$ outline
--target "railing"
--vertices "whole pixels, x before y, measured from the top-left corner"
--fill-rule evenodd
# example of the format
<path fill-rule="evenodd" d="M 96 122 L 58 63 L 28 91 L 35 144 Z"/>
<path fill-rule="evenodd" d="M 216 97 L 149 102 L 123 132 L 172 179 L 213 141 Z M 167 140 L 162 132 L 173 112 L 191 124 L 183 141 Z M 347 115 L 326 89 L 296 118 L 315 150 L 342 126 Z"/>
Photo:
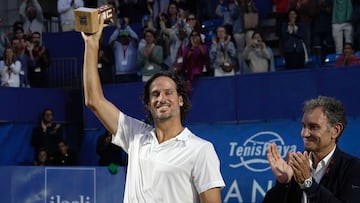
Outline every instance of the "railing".
<path fill-rule="evenodd" d="M 48 75 L 49 79 L 49 87 L 62 88 L 80 88 L 81 86 L 81 73 L 80 69 L 77 68 L 77 58 L 73 57 L 70 57 L 66 58 L 52 58 L 51 60 L 51 64 L 50 66 Z"/>

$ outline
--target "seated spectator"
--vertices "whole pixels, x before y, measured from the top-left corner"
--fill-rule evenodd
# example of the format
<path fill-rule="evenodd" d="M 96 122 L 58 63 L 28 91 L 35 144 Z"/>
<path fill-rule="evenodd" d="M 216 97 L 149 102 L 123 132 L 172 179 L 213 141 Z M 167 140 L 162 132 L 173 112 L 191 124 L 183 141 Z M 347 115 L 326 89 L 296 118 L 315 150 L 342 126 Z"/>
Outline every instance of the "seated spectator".
<path fill-rule="evenodd" d="M 108 166 L 111 164 L 117 164 L 115 165 L 123 166 L 127 165 L 127 157 L 126 153 L 122 150 L 122 148 L 118 146 L 111 143 L 112 136 L 110 132 L 106 130 L 104 134 L 98 137 L 96 148 L 96 152 L 99 156 L 99 160 L 98 165 L 101 166 Z"/>
<path fill-rule="evenodd" d="M 73 150 L 69 149 L 69 147 L 67 143 L 63 140 L 60 140 L 57 145 L 58 146 L 57 150 L 58 149 L 54 156 L 54 165 L 59 166 L 74 166 L 78 164 L 77 161 L 77 155 Z"/>
<path fill-rule="evenodd" d="M 289 69 L 300 69 L 305 67 L 306 48 L 303 40 L 304 38 L 304 29 L 302 25 L 299 21 L 300 17 L 296 9 L 289 9 L 288 14 L 288 21 L 282 25 L 282 29 L 281 40 L 282 40 L 284 56 L 285 60 L 286 68 Z"/>
<path fill-rule="evenodd" d="M 43 148 L 47 150 L 48 154 L 49 160 L 52 161 L 57 150 L 58 146 L 58 142 L 62 140 L 63 138 L 63 130 L 61 124 L 53 122 L 54 114 L 53 110 L 49 108 L 47 108 L 43 110 L 40 121 L 39 125 L 34 128 L 32 134 L 31 143 L 34 148 L 35 152 L 36 152 Z"/>
<path fill-rule="evenodd" d="M 138 36 L 132 29 L 129 24 L 129 19 L 124 17 L 124 23 L 122 26 L 119 22 L 117 25 L 117 30 L 116 28 L 110 37 L 110 45 L 112 46 L 115 60 L 115 82 L 119 83 L 120 82 L 135 82 L 139 80 L 139 69 L 137 63 L 137 54 Z"/>
<path fill-rule="evenodd" d="M 98 58 L 98 70 L 100 78 L 102 84 L 109 83 L 113 83 L 114 69 L 113 71 L 114 65 L 114 52 L 109 42 L 104 40 L 104 37 L 103 32 L 100 41 L 99 51 Z"/>
<path fill-rule="evenodd" d="M 201 37 L 200 33 L 194 30 L 193 30 L 190 35 L 190 43 L 187 47 L 186 45 L 183 55 L 184 60 L 185 78 L 188 83 L 190 91 L 191 89 L 194 78 L 198 77 L 209 71 L 208 70 L 209 61 L 208 54 L 208 49 L 206 45 L 201 41 Z"/>
<path fill-rule="evenodd" d="M 271 61 L 273 56 L 272 55 L 270 49 L 264 42 L 262 38 L 262 36 L 260 32 L 255 31 L 252 36 L 252 40 L 245 48 L 244 53 L 243 51 L 245 61 L 247 62 L 248 67 L 248 71 L 244 71 L 247 72 L 253 73 L 260 72 L 267 72 L 271 71 Z"/>
<path fill-rule="evenodd" d="M 4 57 L 4 61 L 0 61 L 0 68 L 1 82 L 1 86 L 12 87 L 20 87 L 20 79 L 21 63 L 18 59 L 17 61 L 13 48 L 9 47 L 5 49 L 3 59 Z"/>
<path fill-rule="evenodd" d="M 28 68 L 29 68 L 28 72 L 29 82 L 31 87 L 39 87 L 43 88 L 48 87 L 48 71 L 50 64 L 50 55 L 49 51 L 46 47 L 41 45 L 41 36 L 39 32 L 33 32 L 31 35 L 31 43 L 33 47 L 33 51 L 34 63 L 31 63 Z"/>
<path fill-rule="evenodd" d="M 352 43 L 345 43 L 343 51 L 343 55 L 340 56 L 336 58 L 336 66 L 345 66 L 356 65 L 360 64 L 360 57 L 354 55 L 354 52 Z"/>
<path fill-rule="evenodd" d="M 42 9 L 38 1 L 39 0 L 23 0 L 21 4 L 19 9 L 19 13 L 24 23 L 23 25 L 24 31 L 26 35 L 30 35 L 34 32 L 37 32 L 41 34 L 43 31 L 43 24 L 44 18 L 43 14 Z"/>
<path fill-rule="evenodd" d="M 235 74 L 236 60 L 237 62 L 235 46 L 231 40 L 230 34 L 229 36 L 224 26 L 219 26 L 216 31 L 216 37 L 213 38 L 211 47 L 210 52 L 210 66 L 214 71 L 214 76 L 218 77 L 219 76 L 230 76 Z"/>
<path fill-rule="evenodd" d="M 162 67 L 163 57 L 163 50 L 161 46 L 155 44 L 155 31 L 151 29 L 146 29 L 144 33 L 145 37 L 145 45 L 144 47 L 139 49 L 138 52 L 138 57 L 137 62 L 141 70 L 142 76 L 142 81 L 145 82 L 154 74 L 160 71 L 161 71 Z"/>
<path fill-rule="evenodd" d="M 36 153 L 35 159 L 33 164 L 36 166 L 46 166 L 51 165 L 51 163 L 49 159 L 48 158 L 48 153 L 45 148 L 40 148 Z"/>
<path fill-rule="evenodd" d="M 58 0 L 57 3 L 57 10 L 60 18 L 61 26 L 63 32 L 69 31 L 73 31 L 74 29 L 74 11 L 76 8 L 83 7 L 84 5 L 84 1 L 82 0 Z"/>

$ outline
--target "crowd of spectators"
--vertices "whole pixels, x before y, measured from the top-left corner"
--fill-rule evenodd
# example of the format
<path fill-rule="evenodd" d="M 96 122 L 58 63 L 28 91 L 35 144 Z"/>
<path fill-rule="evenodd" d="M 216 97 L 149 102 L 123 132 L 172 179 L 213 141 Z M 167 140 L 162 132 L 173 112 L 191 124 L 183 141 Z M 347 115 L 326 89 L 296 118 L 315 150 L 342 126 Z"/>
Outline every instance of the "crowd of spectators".
<path fill-rule="evenodd" d="M 280 57 L 284 58 L 286 70 L 305 69 L 310 57 L 317 56 L 322 63 L 327 55 L 335 53 L 339 56 L 345 52 L 344 44 L 351 44 L 354 51 L 353 57 L 358 57 L 356 51 L 360 49 L 360 44 L 358 39 L 360 16 L 358 0 L 273 0 L 273 10 L 276 20 L 276 38 L 279 42 L 275 45 L 268 46 L 269 34 L 263 29 L 256 4 L 254 0 L 222 0 L 209 2 L 212 12 L 208 7 L 200 8 L 199 1 L 194 2 L 185 0 L 169 1 L 160 1 L 156 0 L 138 1 L 99 0 L 95 6 L 109 4 L 114 6 L 116 15 L 113 32 L 109 39 L 102 39 L 99 55 L 99 72 L 103 83 L 113 83 L 146 81 L 150 76 L 159 71 L 166 70 L 174 71 L 187 81 L 191 90 L 195 78 L 203 76 L 229 76 L 241 73 L 267 72 L 276 70 L 275 58 Z M 23 0 L 19 8 L 20 20 L 14 23 L 12 33 L 0 33 L 0 51 L 2 51 L 0 67 L 1 75 L 1 85 L 15 87 L 48 87 L 48 69 L 50 65 L 50 57 L 49 50 L 41 44 L 44 21 L 44 17 L 38 0 Z M 73 10 L 84 5 L 84 0 L 60 0 L 56 2 L 62 32 L 74 31 L 74 21 Z M 219 22 L 210 30 L 202 25 L 203 21 L 213 21 Z M 142 33 L 135 32 L 131 23 L 142 23 Z M 357 64 L 357 59 L 343 65 Z M 15 61 L 11 55 L 15 55 Z"/>

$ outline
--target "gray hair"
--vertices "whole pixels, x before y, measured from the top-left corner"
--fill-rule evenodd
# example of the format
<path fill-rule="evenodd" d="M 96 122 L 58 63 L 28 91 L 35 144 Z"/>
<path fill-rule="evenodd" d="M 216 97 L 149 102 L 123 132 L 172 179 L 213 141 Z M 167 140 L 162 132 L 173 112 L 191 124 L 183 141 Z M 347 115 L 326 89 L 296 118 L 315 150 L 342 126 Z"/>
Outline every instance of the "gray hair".
<path fill-rule="evenodd" d="M 303 110 L 304 113 L 308 113 L 316 108 L 320 107 L 325 115 L 327 117 L 329 126 L 334 126 L 334 125 L 339 123 L 343 125 L 343 128 L 338 137 L 338 139 L 346 127 L 347 123 L 347 118 L 344 106 L 342 103 L 334 98 L 325 96 L 319 96 L 316 98 L 305 101 L 304 105 Z"/>

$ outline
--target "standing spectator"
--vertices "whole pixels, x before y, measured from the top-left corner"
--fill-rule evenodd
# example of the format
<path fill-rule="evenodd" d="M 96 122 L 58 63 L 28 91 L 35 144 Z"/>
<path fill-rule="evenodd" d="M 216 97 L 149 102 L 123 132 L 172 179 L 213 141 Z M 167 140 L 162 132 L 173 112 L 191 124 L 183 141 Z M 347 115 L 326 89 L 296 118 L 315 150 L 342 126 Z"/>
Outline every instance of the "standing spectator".
<path fill-rule="evenodd" d="M 1 17 L 0 18 L 0 60 L 3 60 L 3 54 L 5 50 L 5 47 L 9 46 L 10 44 L 8 37 L 8 33 L 3 32 L 2 29 L 3 25 L 3 21 Z"/>
<path fill-rule="evenodd" d="M 311 27 L 312 22 L 315 15 L 316 9 L 316 0 L 291 0 L 290 3 L 290 8 L 294 8 L 298 11 L 304 30 L 304 38 L 303 40 L 306 46 L 308 54 L 311 50 L 311 36 L 312 32 Z"/>
<path fill-rule="evenodd" d="M 233 24 L 233 29 L 232 29 L 234 41 L 236 46 L 236 55 L 237 57 L 240 70 L 241 70 L 243 62 L 243 53 L 245 45 L 245 41 L 244 16 L 244 5 L 243 1 L 239 0 L 234 0 L 234 3 L 229 6 L 230 12 L 230 17 L 232 18 Z"/>
<path fill-rule="evenodd" d="M 231 40 L 231 36 L 227 34 L 227 32 L 224 26 L 219 26 L 216 30 L 216 37 L 213 38 L 211 47 L 210 52 L 210 66 L 214 71 L 214 76 L 230 76 L 235 74 L 236 60 L 237 62 L 236 56 L 236 52 L 235 47 L 232 41 Z"/>
<path fill-rule="evenodd" d="M 328 54 L 333 53 L 335 52 L 334 47 L 334 43 L 332 35 L 332 25 L 331 21 L 332 17 L 332 0 L 317 0 L 316 3 L 316 11 L 315 16 L 313 20 L 312 33 L 312 39 L 313 53 L 322 59 L 322 58 Z"/>
<path fill-rule="evenodd" d="M 16 57 L 21 63 L 20 81 L 20 85 L 23 87 L 30 87 L 30 85 L 28 79 L 28 72 L 29 66 L 35 66 L 35 61 L 33 55 L 33 45 L 30 43 L 24 38 L 18 39 L 20 38 L 13 38 L 12 41 L 12 47 L 14 50 Z M 22 30 L 22 28 L 18 28 L 18 30 Z"/>
<path fill-rule="evenodd" d="M 112 135 L 107 129 L 104 134 L 98 137 L 96 148 L 96 152 L 99 156 L 99 160 L 98 165 L 101 166 L 108 166 L 113 163 L 119 166 L 125 166 L 127 165 L 126 154 L 122 149 L 122 148 L 116 145 L 111 142 L 112 138 Z"/>
<path fill-rule="evenodd" d="M 268 48 L 262 38 L 262 36 L 260 32 L 255 31 L 252 36 L 252 41 L 245 48 L 244 53 L 243 51 L 244 57 L 244 58 L 247 62 L 249 69 L 247 72 L 253 73 L 260 72 L 265 72 L 274 71 L 272 70 L 271 69 L 271 61 L 273 58 L 269 46 Z"/>
<path fill-rule="evenodd" d="M 58 148 L 58 142 L 60 142 L 63 138 L 63 130 L 61 124 L 53 122 L 54 114 L 53 110 L 49 108 L 47 108 L 43 110 L 40 121 L 39 125 L 33 129 L 31 141 L 31 143 L 35 150 L 36 153 L 39 149 L 44 148 L 47 150 L 49 158 L 52 161 L 56 152 Z"/>
<path fill-rule="evenodd" d="M 110 44 L 113 49 L 115 60 L 115 82 L 119 83 L 122 82 L 134 82 L 139 81 L 139 69 L 137 63 L 137 54 L 138 40 L 138 36 L 132 29 L 129 24 L 128 18 L 124 18 L 124 23 L 122 26 L 119 22 L 117 25 L 117 30 L 116 28 L 110 37 Z"/>
<path fill-rule="evenodd" d="M 161 65 L 163 61 L 163 50 L 161 46 L 155 44 L 155 36 L 156 34 L 154 30 L 150 29 L 146 29 L 144 33 L 146 43 L 144 47 L 139 49 L 138 52 L 138 57 L 137 62 L 141 70 L 142 76 L 142 81 L 144 82 L 148 80 L 151 76 L 160 71 L 161 71 Z"/>
<path fill-rule="evenodd" d="M 360 51 L 360 0 L 353 0 L 353 6 L 352 19 L 352 23 L 354 34 L 354 50 L 359 51 Z"/>
<path fill-rule="evenodd" d="M 50 65 L 50 56 L 49 51 L 46 47 L 42 46 L 41 45 L 40 33 L 36 32 L 33 32 L 31 36 L 31 42 L 34 48 L 33 49 L 34 64 L 30 65 L 29 68 L 29 82 L 31 87 L 39 87 L 43 88 L 48 87 L 48 69 Z"/>
<path fill-rule="evenodd" d="M 74 12 L 73 14 L 74 9 L 85 6 L 83 0 L 58 0 L 57 3 L 57 10 L 60 17 L 61 27 L 63 32 L 69 31 L 73 31 L 74 29 Z"/>
<path fill-rule="evenodd" d="M 289 0 L 272 0 L 274 6 L 274 10 L 276 19 L 276 33 L 279 38 L 282 38 L 281 34 L 282 34 L 282 24 L 288 20 L 288 15 L 289 4 Z"/>
<path fill-rule="evenodd" d="M 77 155 L 73 150 L 69 148 L 68 144 L 63 140 L 60 140 L 57 144 L 57 151 L 54 156 L 54 165 L 61 166 L 74 166 L 78 164 L 77 161 Z"/>
<path fill-rule="evenodd" d="M 347 125 L 347 118 L 344 106 L 341 102 L 333 98 L 322 96 L 306 101 L 303 108 L 303 114 L 301 124 L 301 137 L 303 141 L 305 150 L 304 152 L 293 152 L 287 154 L 287 161 L 284 160 L 275 143 L 270 144 L 268 148 L 267 157 L 271 168 L 276 180 L 276 185 L 266 193 L 263 203 L 332 203 L 339 202 L 356 203 L 360 202 L 359 188 L 360 182 L 360 160 L 357 158 L 342 151 L 338 143 Z"/>
<path fill-rule="evenodd" d="M 345 43 L 343 53 L 343 55 L 337 57 L 336 60 L 336 66 L 342 66 L 359 65 L 360 63 L 360 57 L 354 55 L 354 51 L 353 48 L 352 43 Z"/>
<path fill-rule="evenodd" d="M 282 25 L 282 41 L 286 67 L 288 69 L 297 69 L 304 68 L 305 64 L 305 56 L 306 50 L 305 45 L 303 41 L 304 36 L 304 32 L 303 27 L 300 21 L 300 17 L 296 9 L 289 9 L 288 14 L 288 21 Z"/>
<path fill-rule="evenodd" d="M 346 43 L 352 43 L 353 39 L 352 38 L 353 30 L 351 22 L 352 12 L 353 9 L 351 0 L 334 0 L 333 2 L 332 19 L 332 33 L 335 45 L 335 49 L 336 53 L 342 53 L 343 49 L 344 39 Z"/>
<path fill-rule="evenodd" d="M 14 52 L 12 48 L 10 47 L 9 47 L 5 49 L 3 59 L 4 57 L 4 60 L 0 62 L 1 85 L 1 86 L 12 87 L 20 87 L 20 74 L 19 76 L 21 69 L 21 62 L 17 60 Z"/>
<path fill-rule="evenodd" d="M 23 0 L 20 6 L 19 11 L 20 15 L 22 18 L 24 23 L 23 26 L 25 34 L 30 36 L 33 32 L 38 32 L 38 33 L 42 34 L 43 30 L 43 26 L 44 18 L 43 14 L 42 9 L 38 1 L 39 0 Z"/>
<path fill-rule="evenodd" d="M 111 46 L 108 42 L 104 40 L 104 36 L 102 34 L 100 41 L 98 59 L 99 63 L 98 65 L 98 69 L 101 82 L 102 83 L 111 83 L 113 82 L 114 70 L 113 71 L 114 63 L 114 52 Z"/>
<path fill-rule="evenodd" d="M 193 30 L 190 35 L 190 41 L 189 45 L 185 47 L 184 54 L 183 53 L 184 60 L 185 78 L 188 83 L 189 87 L 189 90 L 191 90 L 194 78 L 198 77 L 202 75 L 206 72 L 208 72 L 209 59 L 208 54 L 208 49 L 206 45 L 201 41 L 201 36 L 199 32 L 195 30 Z"/>

